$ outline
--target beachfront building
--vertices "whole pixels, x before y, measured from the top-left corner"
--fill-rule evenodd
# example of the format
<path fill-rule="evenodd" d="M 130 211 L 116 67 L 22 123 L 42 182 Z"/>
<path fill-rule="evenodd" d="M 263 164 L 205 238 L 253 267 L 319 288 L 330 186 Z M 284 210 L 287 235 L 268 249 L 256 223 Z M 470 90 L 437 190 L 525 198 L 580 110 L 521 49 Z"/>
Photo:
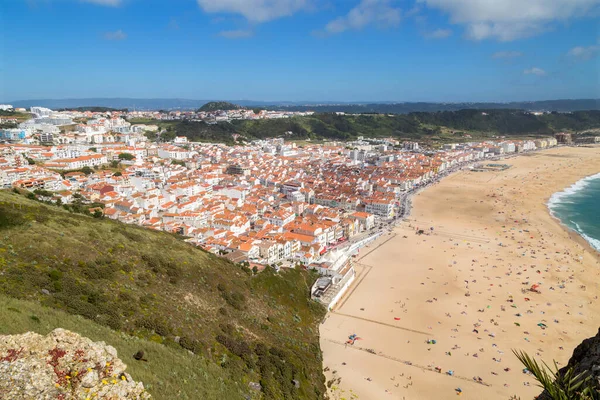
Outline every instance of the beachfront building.
<path fill-rule="evenodd" d="M 327 257 L 315 263 L 309 265 L 309 268 L 317 271 L 322 275 L 315 283 L 311 289 L 311 298 L 320 302 L 326 306 L 330 311 L 342 297 L 357 276 L 350 256 L 342 252 L 335 251 L 330 253 Z"/>
<path fill-rule="evenodd" d="M 587 137 L 580 137 L 575 139 L 575 143 L 578 144 L 596 144 L 600 143 L 600 136 L 591 136 Z"/>
<path fill-rule="evenodd" d="M 394 214 L 394 202 L 393 198 L 383 198 L 379 199 L 370 199 L 364 201 L 365 205 L 365 212 L 387 219 L 393 218 Z"/>
<path fill-rule="evenodd" d="M 374 215 L 366 212 L 355 212 L 348 217 L 357 222 L 360 227 L 360 231 L 370 230 L 375 226 L 375 222 Z"/>
<path fill-rule="evenodd" d="M 566 133 L 562 132 L 561 133 L 557 133 L 555 136 L 555 138 L 559 144 L 571 144 L 573 140 L 572 141 L 572 136 L 570 133 Z"/>

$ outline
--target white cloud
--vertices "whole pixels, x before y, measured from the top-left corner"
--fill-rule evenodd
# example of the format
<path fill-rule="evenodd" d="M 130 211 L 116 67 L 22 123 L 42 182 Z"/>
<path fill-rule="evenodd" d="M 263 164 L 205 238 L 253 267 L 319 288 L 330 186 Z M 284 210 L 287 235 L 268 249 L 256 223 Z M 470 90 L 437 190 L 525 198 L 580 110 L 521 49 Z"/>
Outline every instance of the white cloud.
<path fill-rule="evenodd" d="M 79 1 L 105 6 L 109 6 L 116 7 L 121 5 L 122 1 L 123 0 L 81 0 Z"/>
<path fill-rule="evenodd" d="M 225 31 L 220 31 L 219 36 L 229 39 L 236 39 L 247 38 L 253 36 L 253 32 L 249 30 L 229 30 Z"/>
<path fill-rule="evenodd" d="M 309 7 L 310 0 L 197 0 L 200 7 L 207 13 L 227 13 L 240 14 L 245 17 L 248 21 L 255 23 L 260 23 L 283 17 L 290 16 L 296 12 Z"/>
<path fill-rule="evenodd" d="M 491 58 L 498 59 L 510 59 L 522 56 L 523 54 L 522 52 L 516 51 L 501 51 L 494 53 Z"/>
<path fill-rule="evenodd" d="M 474 40 L 495 39 L 502 41 L 510 41 L 520 38 L 532 36 L 551 29 L 555 23 L 592 15 L 595 12 L 600 10 L 600 0 L 416 0 L 432 8 L 437 9 L 449 15 L 451 23 L 465 25 L 466 36 Z"/>
<path fill-rule="evenodd" d="M 436 30 L 429 32 L 424 33 L 423 36 L 427 38 L 434 39 L 441 39 L 446 38 L 452 35 L 452 30 L 448 29 L 436 29 Z"/>
<path fill-rule="evenodd" d="M 359 4 L 349 11 L 347 15 L 339 17 L 329 22 L 325 27 L 324 34 L 334 34 L 341 33 L 348 30 L 356 30 L 361 29 L 371 24 L 375 24 L 382 27 L 396 26 L 400 23 L 401 17 L 401 9 L 390 6 L 391 0 L 361 0 Z"/>
<path fill-rule="evenodd" d="M 577 46 L 571 49 L 567 54 L 567 55 L 576 59 L 583 60 L 588 60 L 594 57 L 600 53 L 600 45 L 592 45 L 587 47 L 581 46 Z"/>
<path fill-rule="evenodd" d="M 104 38 L 108 40 L 117 40 L 115 41 L 123 40 L 127 38 L 127 34 L 122 31 L 120 29 L 113 32 L 107 32 L 104 34 Z"/>
<path fill-rule="evenodd" d="M 532 67 L 532 68 L 524 70 L 523 74 L 529 75 L 544 76 L 546 75 L 546 71 L 543 70 L 543 69 L 536 67 Z"/>

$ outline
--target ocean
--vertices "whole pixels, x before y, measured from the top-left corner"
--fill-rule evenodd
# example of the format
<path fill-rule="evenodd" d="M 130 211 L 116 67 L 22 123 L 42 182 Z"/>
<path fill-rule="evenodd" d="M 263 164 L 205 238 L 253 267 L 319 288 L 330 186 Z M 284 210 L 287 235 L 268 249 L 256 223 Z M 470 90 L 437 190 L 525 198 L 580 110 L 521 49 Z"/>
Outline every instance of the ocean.
<path fill-rule="evenodd" d="M 578 233 L 584 238 L 596 249 L 600 252 L 600 173 L 595 175 L 582 179 L 570 187 L 553 195 L 548 202 L 548 207 L 553 215 L 562 221 L 562 223 Z"/>

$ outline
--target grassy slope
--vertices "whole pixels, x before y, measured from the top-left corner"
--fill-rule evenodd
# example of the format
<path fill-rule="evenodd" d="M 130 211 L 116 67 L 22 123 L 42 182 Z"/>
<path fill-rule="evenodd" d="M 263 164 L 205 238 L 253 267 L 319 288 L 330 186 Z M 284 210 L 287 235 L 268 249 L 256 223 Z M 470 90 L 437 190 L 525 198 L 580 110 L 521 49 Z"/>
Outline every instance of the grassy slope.
<path fill-rule="evenodd" d="M 0 192 L 0 294 L 31 301 L 72 314 L 77 314 L 102 325 L 162 344 L 166 348 L 180 345 L 222 367 L 224 372 L 239 384 L 239 393 L 249 393 L 248 381 L 259 381 L 263 386 L 266 398 L 296 398 L 317 399 L 324 393 L 317 325 L 324 312 L 322 308 L 308 299 L 308 290 L 316 276 L 293 270 L 277 275 L 269 270 L 254 277 L 249 271 L 197 249 L 169 234 L 69 213 L 59 208 L 28 200 L 11 192 Z M 292 379 L 300 380 L 300 390 L 294 387 Z"/>
<path fill-rule="evenodd" d="M 0 334 L 19 334 L 24 332 L 33 331 L 44 335 L 58 327 L 76 332 L 95 341 L 103 341 L 117 349 L 119 357 L 128 365 L 127 371 L 135 380 L 143 382 L 155 398 L 177 398 L 184 399 L 217 398 L 237 399 L 241 398 L 239 389 L 221 368 L 183 349 L 168 347 L 158 343 L 120 333 L 81 317 L 45 307 L 34 302 L 14 299 L 0 294 Z M 144 350 L 147 362 L 137 361 L 131 356 L 140 349 Z"/>

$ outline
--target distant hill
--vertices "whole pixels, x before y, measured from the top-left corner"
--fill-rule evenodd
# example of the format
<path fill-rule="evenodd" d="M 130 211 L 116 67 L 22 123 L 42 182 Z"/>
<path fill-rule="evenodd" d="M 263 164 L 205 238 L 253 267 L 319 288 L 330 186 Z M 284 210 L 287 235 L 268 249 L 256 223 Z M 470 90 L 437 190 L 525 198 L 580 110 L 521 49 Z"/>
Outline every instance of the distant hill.
<path fill-rule="evenodd" d="M 319 346 L 318 325 L 325 312 L 323 307 L 310 299 L 310 287 L 317 277 L 316 273 L 290 268 L 276 274 L 271 267 L 256 275 L 251 270 L 205 252 L 183 241 L 183 237 L 108 220 L 69 212 L 60 207 L 43 204 L 10 191 L 0 191 L 0 333 L 18 333 L 8 321 L 17 319 L 28 331 L 35 324 L 44 329 L 62 327 L 98 340 L 108 328 L 120 333 L 106 338 L 108 343 L 131 344 L 126 352 L 119 353 L 132 369 L 132 375 L 149 385 L 146 389 L 157 399 L 323 399 L 325 392 L 325 379 L 322 373 L 322 358 Z M 31 314 L 18 303 L 7 310 L 2 305 L 6 298 L 28 301 L 37 311 Z M 73 324 L 74 318 L 65 319 L 63 326 L 59 317 L 49 323 L 51 311 L 81 316 L 79 324 Z M 148 362 L 141 363 L 130 356 L 137 350 L 146 350 Z M 41 306 L 55 310 L 46 311 Z"/>
<path fill-rule="evenodd" d="M 237 134 L 250 140 L 274 137 L 284 137 L 288 139 L 312 139 L 347 140 L 355 139 L 359 136 L 370 137 L 394 137 L 401 140 L 417 140 L 436 143 L 463 141 L 470 138 L 477 139 L 486 139 L 497 135 L 517 137 L 546 136 L 562 131 L 579 132 L 600 128 L 600 111 L 595 110 L 537 115 L 521 110 L 491 109 L 482 110 L 467 109 L 458 111 L 428 112 L 417 112 L 406 114 L 341 115 L 334 113 L 316 113 L 310 116 L 275 119 L 249 120 L 238 120 L 213 124 L 191 121 L 176 121 L 168 122 L 167 131 L 161 136 L 165 140 L 171 140 L 178 136 L 185 136 L 192 141 L 224 142 L 229 144 L 233 142 L 232 135 Z"/>
<path fill-rule="evenodd" d="M 421 102 L 413 103 L 409 102 L 401 103 L 382 103 L 360 104 L 333 104 L 283 105 L 279 106 L 275 105 L 267 108 L 276 110 L 299 111 L 332 112 L 361 113 L 402 114 L 406 114 L 414 112 L 424 112 L 457 111 L 465 109 L 517 109 L 533 111 L 548 111 L 567 112 L 587 110 L 600 110 L 600 99 L 579 99 L 575 100 L 557 100 L 501 103 L 486 102 L 472 103 L 468 102 L 458 103 L 435 103 Z"/>
<path fill-rule="evenodd" d="M 531 101 L 527 102 L 508 102 L 504 103 L 484 102 L 441 103 L 431 102 L 320 102 L 316 101 L 290 102 L 276 102 L 245 100 L 228 100 L 228 102 L 245 107 L 259 107 L 267 109 L 298 111 L 309 110 L 323 112 L 374 113 L 384 113 L 403 114 L 413 112 L 455 111 L 463 109 L 517 109 L 567 112 L 585 110 L 600 110 L 600 99 L 566 99 L 562 100 Z M 54 109 L 96 106 L 120 109 L 139 110 L 195 110 L 213 100 L 174 99 L 103 98 L 84 98 L 80 99 L 39 99 L 12 101 L 1 101 L 19 107 L 43 106 Z"/>
<path fill-rule="evenodd" d="M 228 102 L 222 101 L 219 101 L 215 102 L 209 102 L 200 107 L 198 111 L 202 111 L 207 112 L 222 110 L 237 110 L 242 108 L 241 106 Z"/>

